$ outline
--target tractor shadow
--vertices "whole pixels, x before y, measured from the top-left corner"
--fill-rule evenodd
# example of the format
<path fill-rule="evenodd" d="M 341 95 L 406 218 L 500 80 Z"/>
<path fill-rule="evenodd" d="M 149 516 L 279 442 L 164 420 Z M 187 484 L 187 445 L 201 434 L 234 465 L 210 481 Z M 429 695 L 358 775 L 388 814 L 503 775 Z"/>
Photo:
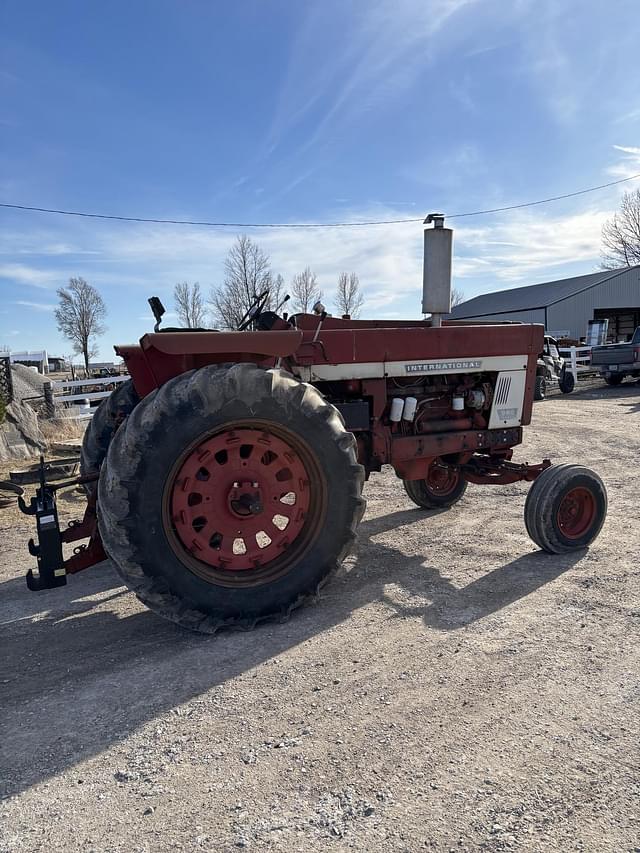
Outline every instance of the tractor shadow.
<path fill-rule="evenodd" d="M 0 708 L 4 733 L 0 746 L 0 795 L 9 796 L 54 776 L 126 739 L 128 735 L 155 717 L 206 692 L 348 619 L 351 612 L 374 601 L 385 601 L 396 618 L 422 618 L 427 627 L 454 632 L 526 596 L 563 574 L 583 556 L 583 552 L 555 557 L 534 553 L 522 556 L 459 588 L 426 563 L 422 555 L 409 556 L 372 538 L 398 526 L 425 522 L 432 514 L 410 508 L 362 523 L 357 556 L 328 588 L 319 606 L 303 607 L 286 625 L 266 624 L 249 633 L 227 632 L 212 637 L 190 634 L 144 610 L 122 586 L 113 567 L 107 562 L 70 581 L 67 586 L 41 595 L 27 592 L 23 576 L 0 585 L 2 668 L 0 675 Z M 417 607 L 397 605 L 386 593 L 390 582 L 431 603 Z"/>
<path fill-rule="evenodd" d="M 618 404 L 619 407 L 628 410 L 623 414 L 636 414 L 640 413 L 640 401 L 619 403 Z"/>

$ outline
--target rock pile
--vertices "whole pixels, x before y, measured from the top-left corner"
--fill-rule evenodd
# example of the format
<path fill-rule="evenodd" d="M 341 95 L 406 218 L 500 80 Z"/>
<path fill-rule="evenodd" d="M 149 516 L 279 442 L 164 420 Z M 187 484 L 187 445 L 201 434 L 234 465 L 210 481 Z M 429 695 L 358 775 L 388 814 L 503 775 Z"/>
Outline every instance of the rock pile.
<path fill-rule="evenodd" d="M 5 420 L 0 426 L 0 461 L 7 461 L 13 459 L 28 459 L 36 456 L 44 450 L 45 446 L 44 438 L 39 428 L 37 413 L 25 399 L 43 393 L 44 377 L 20 365 L 12 365 L 12 375 L 14 391 L 14 400 L 7 406 Z"/>

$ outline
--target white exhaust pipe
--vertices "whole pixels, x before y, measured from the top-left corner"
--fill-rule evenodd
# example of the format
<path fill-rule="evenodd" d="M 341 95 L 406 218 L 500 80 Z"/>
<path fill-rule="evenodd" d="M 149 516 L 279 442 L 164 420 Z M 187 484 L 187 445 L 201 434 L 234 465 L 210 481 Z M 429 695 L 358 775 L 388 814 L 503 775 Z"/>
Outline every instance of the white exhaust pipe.
<path fill-rule="evenodd" d="M 442 316 L 451 312 L 451 279 L 452 257 L 452 240 L 453 230 L 444 227 L 444 214 L 433 213 L 426 217 L 424 225 L 433 223 L 434 228 L 425 228 L 424 235 L 423 287 L 422 310 L 423 314 L 431 314 L 431 326 L 441 326 Z"/>

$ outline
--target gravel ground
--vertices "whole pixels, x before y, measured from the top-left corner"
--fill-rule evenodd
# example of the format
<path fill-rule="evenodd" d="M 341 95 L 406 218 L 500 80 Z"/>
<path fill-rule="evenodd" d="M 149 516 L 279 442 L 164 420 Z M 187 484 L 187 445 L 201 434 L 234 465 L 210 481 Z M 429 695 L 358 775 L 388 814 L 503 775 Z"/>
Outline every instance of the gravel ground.
<path fill-rule="evenodd" d="M 640 386 L 628 383 L 618 389 L 593 389 L 539 403 L 519 459 L 581 462 L 598 470 L 609 488 L 610 520 L 591 551 L 556 557 L 538 553 L 526 536 L 521 515 L 527 486 L 470 487 L 462 502 L 446 513 L 425 513 L 413 508 L 391 471 L 371 479 L 366 490 L 369 503 L 356 552 L 317 604 L 298 612 L 287 624 L 262 626 L 250 633 L 201 637 L 185 633 L 149 613 L 121 586 L 108 563 L 74 578 L 60 591 L 28 594 L 22 575 L 32 562 L 24 547 L 30 532 L 28 520 L 9 510 L 0 515 L 3 559 L 0 574 L 2 650 L 0 767 L 5 796 L 0 814 L 1 851 L 231 851 L 241 849 L 292 851 L 640 851 L 638 682 L 640 610 L 637 461 Z M 64 517 L 80 509 L 81 498 L 74 493 L 59 502 Z"/>

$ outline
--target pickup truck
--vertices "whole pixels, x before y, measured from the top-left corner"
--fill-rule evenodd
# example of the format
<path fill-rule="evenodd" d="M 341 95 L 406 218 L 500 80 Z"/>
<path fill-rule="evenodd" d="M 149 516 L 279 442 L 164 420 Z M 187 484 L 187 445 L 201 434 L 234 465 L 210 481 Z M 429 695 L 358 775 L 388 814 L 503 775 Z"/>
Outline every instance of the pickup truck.
<path fill-rule="evenodd" d="M 609 385 L 619 385 L 626 376 L 640 377 L 640 325 L 635 330 L 632 340 L 628 342 L 610 345 L 597 346 L 592 348 L 591 359 L 591 365 L 597 367 L 601 375 Z"/>
<path fill-rule="evenodd" d="M 117 369 L 113 368 L 99 368 L 91 373 L 91 378 L 107 378 L 118 375 Z"/>

